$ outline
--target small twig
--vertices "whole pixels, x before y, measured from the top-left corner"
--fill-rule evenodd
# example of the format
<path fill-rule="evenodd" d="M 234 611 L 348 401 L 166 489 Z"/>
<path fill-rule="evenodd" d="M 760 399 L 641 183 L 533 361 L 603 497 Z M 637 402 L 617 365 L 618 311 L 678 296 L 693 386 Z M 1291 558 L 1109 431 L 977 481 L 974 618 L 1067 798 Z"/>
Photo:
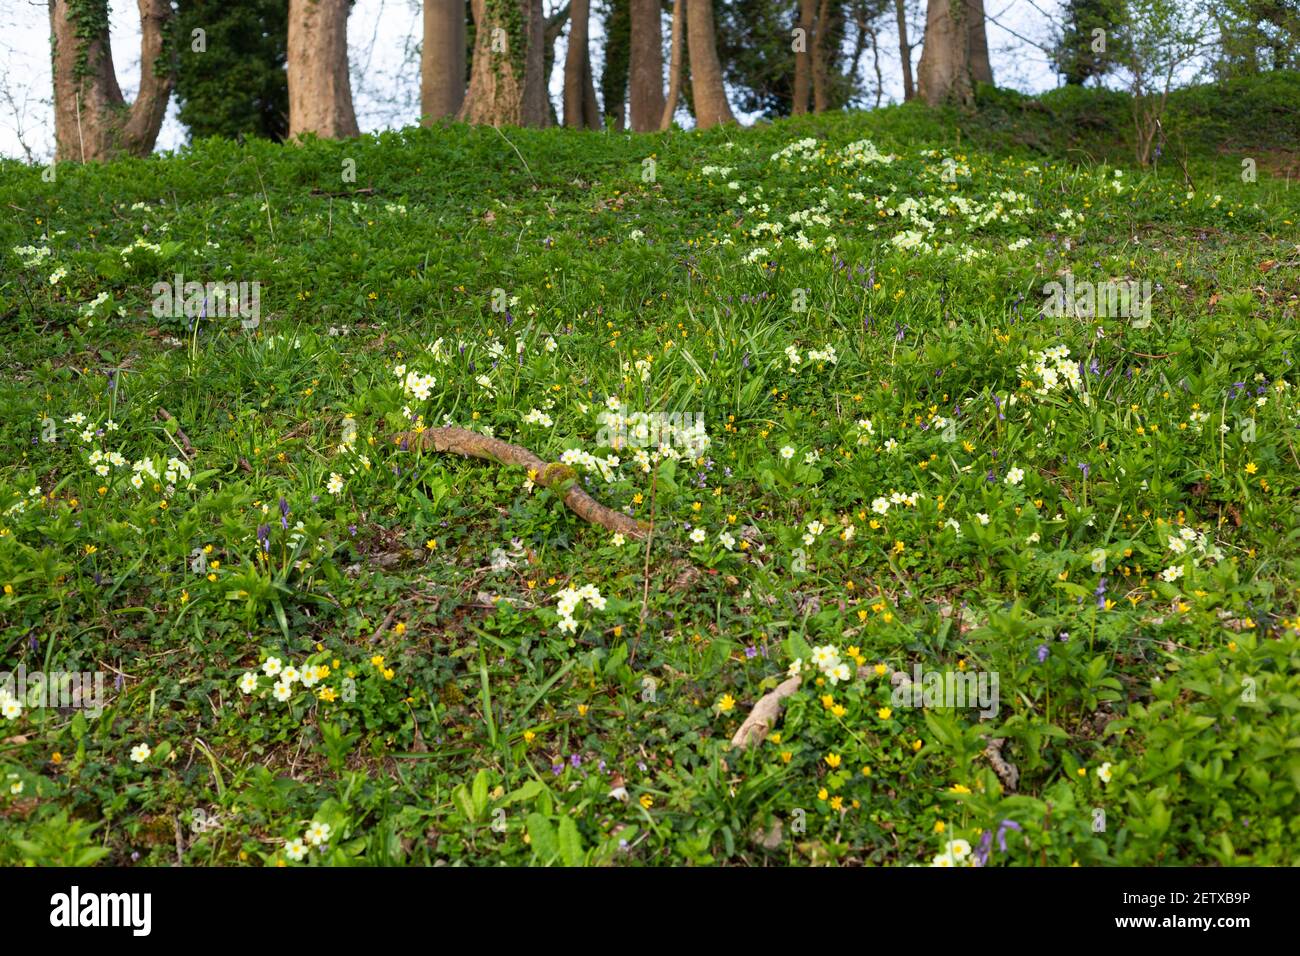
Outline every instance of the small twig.
<path fill-rule="evenodd" d="M 519 158 L 530 178 L 533 182 L 534 186 L 538 185 L 536 178 L 533 175 L 526 161 L 515 145 L 505 135 L 499 128 L 494 126 L 493 128 L 511 147 Z"/>
<path fill-rule="evenodd" d="M 275 243 L 275 236 L 271 210 L 271 206 L 259 168 L 254 161 L 255 171 L 257 175 L 266 207 L 268 223 L 271 241 Z"/>
<path fill-rule="evenodd" d="M 176 856 L 176 866 L 184 866 L 183 852 L 184 852 L 183 834 L 179 814 L 173 818 L 174 825 Z"/>
<path fill-rule="evenodd" d="M 378 640 L 382 633 L 386 631 L 391 624 L 397 613 L 397 606 L 395 605 L 388 613 L 384 620 L 369 639 L 369 643 L 374 643 Z"/>
<path fill-rule="evenodd" d="M 189 439 L 184 431 L 177 422 L 177 426 L 175 430 L 175 435 L 179 440 L 181 449 L 187 458 L 191 460 L 195 457 L 195 451 Z M 164 408 L 160 407 L 158 410 L 158 415 L 163 421 L 178 421 Z"/>

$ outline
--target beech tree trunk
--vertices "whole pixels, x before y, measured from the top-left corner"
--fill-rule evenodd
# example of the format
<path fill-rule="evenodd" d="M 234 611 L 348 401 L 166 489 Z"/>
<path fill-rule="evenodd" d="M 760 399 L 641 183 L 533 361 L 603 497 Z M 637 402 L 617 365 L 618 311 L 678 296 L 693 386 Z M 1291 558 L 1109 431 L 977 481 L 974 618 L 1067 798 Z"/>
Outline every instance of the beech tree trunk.
<path fill-rule="evenodd" d="M 712 0 L 688 0 L 686 17 L 689 39 L 688 44 L 693 100 L 697 129 L 708 129 L 719 124 L 736 123 L 726 96 L 721 66 L 717 52 Z"/>
<path fill-rule="evenodd" d="M 591 59 L 589 53 L 584 58 L 583 114 L 586 127 L 590 129 L 600 129 L 603 124 L 600 107 L 596 93 Z"/>
<path fill-rule="evenodd" d="M 799 0 L 799 14 L 798 27 L 803 33 L 794 37 L 795 69 L 793 87 L 792 115 L 807 114 L 810 104 L 811 82 L 812 68 L 811 64 L 816 0 Z"/>
<path fill-rule="evenodd" d="M 674 0 L 671 28 L 671 38 L 669 76 L 669 85 L 659 126 L 659 130 L 667 130 L 671 128 L 678 101 L 680 97 L 682 70 L 682 47 L 684 36 L 684 0 Z"/>
<path fill-rule="evenodd" d="M 988 49 L 985 16 L 984 0 L 970 0 L 967 5 L 970 12 L 967 20 L 969 66 L 973 83 L 994 83 Z"/>
<path fill-rule="evenodd" d="M 630 121 L 633 130 L 643 132 L 659 128 L 664 110 L 662 38 L 660 7 L 658 0 L 630 0 L 631 31 L 630 60 Z"/>
<path fill-rule="evenodd" d="M 928 0 L 927 24 L 922 54 L 918 67 L 918 95 L 931 105 L 952 101 L 968 106 L 974 103 L 975 83 L 993 81 L 988 55 L 985 29 L 983 0 Z"/>
<path fill-rule="evenodd" d="M 549 98 L 544 67 L 545 19 L 541 0 L 523 0 L 522 5 L 523 20 L 526 28 L 526 48 L 524 56 L 523 124 L 527 126 L 550 126 Z"/>
<path fill-rule="evenodd" d="M 829 105 L 829 81 L 828 58 L 826 47 L 831 30 L 830 0 L 820 0 L 815 29 L 812 58 L 813 111 L 819 114 L 825 112 Z"/>
<path fill-rule="evenodd" d="M 476 29 L 470 81 L 458 118 L 476 125 L 512 126 L 546 126 L 550 120 L 549 102 L 544 85 L 544 67 L 545 27 L 541 10 L 541 0 L 494 0 L 490 9 L 487 0 L 471 0 Z M 513 27 L 503 8 L 506 3 L 516 3 L 519 15 Z"/>
<path fill-rule="evenodd" d="M 424 0 L 423 13 L 423 39 L 421 55 L 421 123 L 428 126 L 445 117 L 456 115 L 464 101 L 466 62 L 466 13 L 465 0 Z"/>
<path fill-rule="evenodd" d="M 146 156 L 153 150 L 174 82 L 174 70 L 163 53 L 164 33 L 173 13 L 168 0 L 137 0 L 141 24 L 141 82 L 136 100 L 128 106 L 120 90 L 112 58 L 108 21 L 108 0 L 81 0 L 73 5 L 67 0 L 49 0 L 55 121 L 56 161 L 103 161 L 119 156 Z"/>
<path fill-rule="evenodd" d="M 348 0 L 289 0 L 287 60 L 290 139 L 308 132 L 327 139 L 347 138 L 359 135 L 352 99 L 348 68 L 347 23 L 349 8 Z"/>
<path fill-rule="evenodd" d="M 570 25 L 564 72 L 563 97 L 563 110 L 564 126 L 571 128 L 591 128 L 595 96 L 591 73 L 588 44 L 589 22 L 589 0 L 572 0 L 570 7 Z"/>
<path fill-rule="evenodd" d="M 911 52 L 912 48 L 908 38 L 905 4 L 905 0 L 895 0 L 896 16 L 897 20 L 900 56 L 905 101 L 911 101 L 916 94 L 911 61 Z"/>

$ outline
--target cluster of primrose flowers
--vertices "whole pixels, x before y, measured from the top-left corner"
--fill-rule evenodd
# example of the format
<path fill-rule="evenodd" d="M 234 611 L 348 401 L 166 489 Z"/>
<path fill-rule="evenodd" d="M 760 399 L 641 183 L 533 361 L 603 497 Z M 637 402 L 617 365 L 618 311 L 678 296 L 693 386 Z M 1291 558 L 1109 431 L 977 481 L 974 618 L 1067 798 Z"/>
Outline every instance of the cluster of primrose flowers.
<path fill-rule="evenodd" d="M 288 841 L 285 846 L 286 857 L 295 862 L 299 862 L 307 856 L 310 847 L 315 847 L 324 852 L 328 849 L 328 842 L 333 828 L 327 823 L 314 820 L 309 826 L 302 837 Z"/>
<path fill-rule="evenodd" d="M 573 615 L 584 599 L 593 610 L 600 611 L 606 607 L 606 600 L 594 585 L 588 584 L 576 589 L 566 587 L 557 593 L 557 611 L 560 617 L 559 628 L 563 632 L 572 633 L 577 631 L 577 624 Z"/>
<path fill-rule="evenodd" d="M 930 865 L 934 867 L 972 867 L 976 865 L 975 859 L 969 842 L 963 839 L 948 840 L 943 851 L 935 856 Z"/>
<path fill-rule="evenodd" d="M 299 684 L 306 689 L 312 689 L 329 675 L 332 670 L 339 668 L 339 661 L 335 660 L 332 665 L 304 663 L 300 669 L 291 664 L 285 666 L 279 657 L 268 657 L 262 666 L 262 673 L 273 680 L 272 693 L 275 699 L 281 702 L 287 702 L 293 697 L 295 684 Z M 250 670 L 244 673 L 238 683 L 239 690 L 245 695 L 253 695 L 259 688 L 259 676 Z M 314 692 L 318 698 L 327 702 L 334 702 L 339 694 L 327 684 Z"/>
<path fill-rule="evenodd" d="M 855 670 L 841 659 L 839 649 L 830 644 L 813 648 L 809 661 L 832 686 L 851 680 Z M 803 658 L 796 658 L 789 666 L 787 672 L 789 676 L 797 676 L 803 674 L 804 666 Z M 865 660 L 856 647 L 851 647 L 848 654 L 858 666 L 865 665 Z"/>

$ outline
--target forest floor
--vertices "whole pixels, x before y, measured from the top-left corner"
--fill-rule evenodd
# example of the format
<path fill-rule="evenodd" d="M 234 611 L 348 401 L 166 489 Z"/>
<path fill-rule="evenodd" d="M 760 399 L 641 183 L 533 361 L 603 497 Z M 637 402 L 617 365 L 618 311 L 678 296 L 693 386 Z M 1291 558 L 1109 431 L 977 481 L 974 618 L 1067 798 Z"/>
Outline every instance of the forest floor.
<path fill-rule="evenodd" d="M 1136 169 L 1112 94 L 1001 95 L 974 118 L 910 106 L 712 131 L 641 136 L 447 127 L 288 147 L 208 141 L 175 155 L 87 168 L 0 166 L 0 669 L 15 673 L 0 701 L 0 862 L 283 865 L 389 863 L 1094 865 L 1300 863 L 1300 474 L 1296 348 L 1300 264 L 1295 75 L 1244 91 L 1192 90 L 1174 101 L 1159 167 Z M 648 539 L 587 523 L 525 469 L 425 450 L 410 434 L 451 425 L 495 436 L 567 465 L 591 496 L 650 527 Z M 795 672 L 803 681 L 748 749 L 730 743 L 752 706 Z M 245 283 L 247 313 L 176 301 L 185 283 Z"/>

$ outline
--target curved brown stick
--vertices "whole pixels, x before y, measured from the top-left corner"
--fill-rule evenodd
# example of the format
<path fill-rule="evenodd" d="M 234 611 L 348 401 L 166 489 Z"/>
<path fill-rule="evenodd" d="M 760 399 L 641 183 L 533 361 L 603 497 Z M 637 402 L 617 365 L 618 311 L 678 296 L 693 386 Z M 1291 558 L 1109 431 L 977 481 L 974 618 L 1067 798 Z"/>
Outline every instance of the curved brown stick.
<path fill-rule="evenodd" d="M 406 432 L 400 437 L 425 449 L 494 461 L 500 464 L 521 466 L 528 470 L 534 482 L 544 487 L 553 488 L 572 482 L 558 493 L 568 508 L 587 521 L 634 538 L 645 538 L 649 531 L 648 525 L 603 505 L 581 489 L 576 481 L 576 472 L 566 464 L 545 462 L 528 449 L 461 428 L 443 427 L 426 429 L 420 432 Z"/>
<path fill-rule="evenodd" d="M 748 716 L 733 736 L 731 743 L 732 747 L 743 749 L 761 742 L 771 730 L 780 714 L 784 699 L 795 693 L 801 685 L 802 679 L 799 675 L 787 679 L 776 688 L 759 699 Z"/>
<path fill-rule="evenodd" d="M 750 713 L 732 737 L 731 744 L 734 748 L 745 749 L 762 741 L 769 733 L 780 715 L 784 700 L 794 694 L 802 684 L 802 676 L 792 676 L 757 701 Z M 891 684 L 910 683 L 910 678 L 902 672 L 892 672 Z M 867 667 L 859 667 L 856 675 L 861 679 L 868 679 L 873 674 Z"/>

